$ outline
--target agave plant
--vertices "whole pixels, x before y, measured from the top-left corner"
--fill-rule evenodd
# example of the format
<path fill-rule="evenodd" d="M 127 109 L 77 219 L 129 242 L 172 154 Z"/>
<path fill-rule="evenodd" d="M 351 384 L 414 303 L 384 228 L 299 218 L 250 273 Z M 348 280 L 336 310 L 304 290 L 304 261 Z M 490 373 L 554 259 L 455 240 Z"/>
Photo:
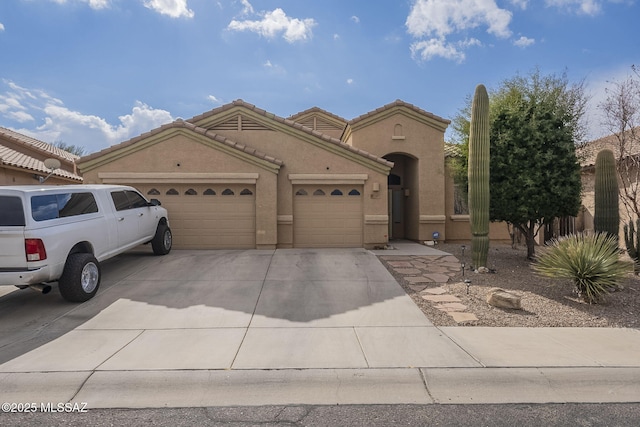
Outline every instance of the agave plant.
<path fill-rule="evenodd" d="M 574 234 L 554 240 L 550 246 L 541 251 L 533 268 L 538 274 L 551 277 L 558 277 L 571 279 L 579 296 L 589 303 L 598 303 L 612 289 L 618 287 L 621 280 L 633 271 L 633 264 L 620 259 L 617 238 L 606 233 L 597 233 L 595 234 Z"/>

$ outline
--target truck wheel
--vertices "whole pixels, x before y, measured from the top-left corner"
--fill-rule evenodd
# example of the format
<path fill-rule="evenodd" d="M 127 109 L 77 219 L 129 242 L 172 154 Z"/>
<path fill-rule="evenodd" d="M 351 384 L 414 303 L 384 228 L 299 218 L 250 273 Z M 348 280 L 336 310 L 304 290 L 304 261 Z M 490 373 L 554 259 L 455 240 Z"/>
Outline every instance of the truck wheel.
<path fill-rule="evenodd" d="M 159 255 L 165 255 L 169 253 L 171 249 L 172 245 L 172 234 L 170 228 L 165 224 L 158 224 L 157 230 L 155 235 L 152 241 L 152 246 L 154 254 Z"/>
<path fill-rule="evenodd" d="M 76 253 L 69 256 L 64 268 L 63 273 L 58 282 L 60 293 L 65 300 L 72 302 L 83 302 L 92 298 L 97 292 L 100 282 L 101 276 L 101 272 L 99 264 L 95 257 L 89 253 Z"/>

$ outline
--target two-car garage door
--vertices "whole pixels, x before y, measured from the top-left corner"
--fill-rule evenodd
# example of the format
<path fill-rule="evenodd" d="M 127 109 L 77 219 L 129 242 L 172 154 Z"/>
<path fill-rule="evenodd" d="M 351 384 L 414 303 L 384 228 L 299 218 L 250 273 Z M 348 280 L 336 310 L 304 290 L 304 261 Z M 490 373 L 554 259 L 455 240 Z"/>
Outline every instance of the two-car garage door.
<path fill-rule="evenodd" d="M 165 184 L 161 185 L 137 185 L 138 189 L 149 199 L 157 198 L 169 212 L 169 218 L 174 238 L 174 249 L 243 249 L 256 247 L 255 228 L 256 221 L 255 200 L 255 185 L 239 184 L 175 184 L 177 185 Z"/>
<path fill-rule="evenodd" d="M 146 197 L 159 199 L 164 207 L 169 211 L 169 217 L 174 237 L 174 249 L 244 249 L 256 247 L 256 210 L 255 185 L 241 184 L 148 184 L 136 186 Z M 298 247 L 363 247 L 363 192 L 362 185 L 320 185 L 295 185 L 293 189 L 293 246 Z"/>

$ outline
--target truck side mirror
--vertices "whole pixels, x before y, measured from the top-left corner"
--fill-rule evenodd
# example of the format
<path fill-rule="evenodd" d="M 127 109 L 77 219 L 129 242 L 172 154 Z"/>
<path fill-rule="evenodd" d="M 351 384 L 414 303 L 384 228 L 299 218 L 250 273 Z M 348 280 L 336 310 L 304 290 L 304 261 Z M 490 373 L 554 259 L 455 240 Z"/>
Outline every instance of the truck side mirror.
<path fill-rule="evenodd" d="M 161 206 L 161 202 L 157 199 L 153 198 L 155 199 L 151 199 L 149 204 L 151 205 L 149 206 Z"/>

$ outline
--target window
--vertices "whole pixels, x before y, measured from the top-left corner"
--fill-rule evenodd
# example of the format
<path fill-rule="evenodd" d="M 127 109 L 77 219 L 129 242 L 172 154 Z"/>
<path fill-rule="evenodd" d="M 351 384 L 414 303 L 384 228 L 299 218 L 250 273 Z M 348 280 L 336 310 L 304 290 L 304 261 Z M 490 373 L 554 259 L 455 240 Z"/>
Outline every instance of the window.
<path fill-rule="evenodd" d="M 332 196 L 342 196 L 343 194 L 343 192 L 342 191 L 338 189 L 334 189 L 331 193 Z"/>
<path fill-rule="evenodd" d="M 253 192 L 250 190 L 246 188 L 244 189 L 240 192 L 240 195 L 253 195 Z"/>
<path fill-rule="evenodd" d="M 303 189 L 298 190 L 295 194 L 297 196 L 304 196 L 308 195 L 307 191 Z"/>
<path fill-rule="evenodd" d="M 353 189 L 347 194 L 350 196 L 360 196 L 361 194 L 357 189 Z"/>
<path fill-rule="evenodd" d="M 0 209 L 0 226 L 25 226 L 25 218 L 21 200 L 19 197 L 7 196 L 0 196 L 0 205 L 3 209 Z"/>
<path fill-rule="evenodd" d="M 169 189 L 166 193 L 166 195 L 179 195 L 178 191 L 173 188 Z"/>
<path fill-rule="evenodd" d="M 41 221 L 58 218 L 81 215 L 98 212 L 97 204 L 92 193 L 64 193 L 62 194 L 52 194 L 32 197 L 31 202 L 32 216 L 37 221 Z"/>
<path fill-rule="evenodd" d="M 213 189 L 209 188 L 210 189 L 205 190 L 203 194 L 204 195 L 216 195 L 216 193 Z"/>
<path fill-rule="evenodd" d="M 138 193 L 137 192 L 128 190 L 129 191 L 125 191 L 126 194 L 130 204 L 130 208 L 136 208 L 147 207 L 148 203 L 146 199 Z"/>
<path fill-rule="evenodd" d="M 227 188 L 228 189 L 226 189 L 220 194 L 225 195 L 233 195 L 235 194 L 232 190 Z"/>
<path fill-rule="evenodd" d="M 322 190 L 320 189 L 316 189 L 318 190 L 314 191 L 313 195 L 316 196 L 324 196 L 325 194 L 326 193 Z"/>
<path fill-rule="evenodd" d="M 147 195 L 160 195 L 160 193 L 157 189 L 153 188 L 147 192 Z"/>
<path fill-rule="evenodd" d="M 454 215 L 464 215 L 469 214 L 468 203 L 467 198 L 468 194 L 465 187 L 457 183 L 454 187 Z"/>
<path fill-rule="evenodd" d="M 192 188 L 188 189 L 185 193 L 185 195 L 197 195 L 197 192 L 193 189 Z"/>
<path fill-rule="evenodd" d="M 111 193 L 112 199 L 114 203 L 116 210 L 119 211 L 144 207 L 148 206 L 148 202 L 138 193 L 134 191 L 126 190 L 128 191 L 116 191 Z"/>
<path fill-rule="evenodd" d="M 401 177 L 395 174 L 390 174 L 388 177 L 388 185 L 402 185 L 402 181 Z"/>

